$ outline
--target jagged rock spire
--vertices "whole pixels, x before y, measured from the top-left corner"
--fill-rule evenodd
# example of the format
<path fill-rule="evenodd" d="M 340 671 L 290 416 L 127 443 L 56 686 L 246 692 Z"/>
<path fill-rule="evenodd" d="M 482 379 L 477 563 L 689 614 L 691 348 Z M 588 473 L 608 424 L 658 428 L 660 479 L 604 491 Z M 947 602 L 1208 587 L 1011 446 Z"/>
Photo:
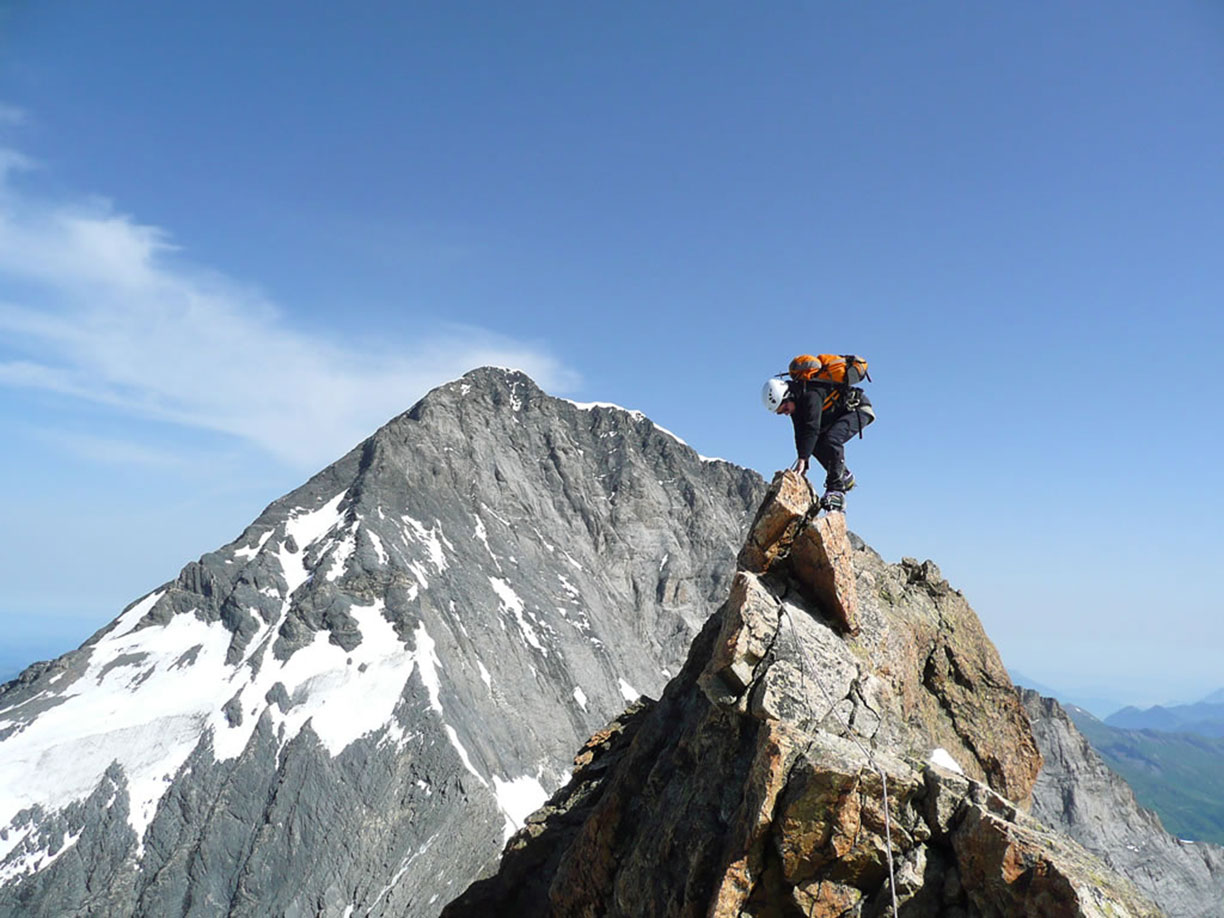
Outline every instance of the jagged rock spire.
<path fill-rule="evenodd" d="M 798 476 L 779 473 L 745 545 L 729 598 L 694 642 L 684 667 L 657 702 L 632 709 L 584 746 L 572 780 L 510 841 L 498 876 L 474 885 L 442 913 L 448 918 L 492 914 L 658 916 L 880 916 L 890 911 L 894 894 L 905 916 L 1155 916 L 1159 913 L 1125 881 L 1023 812 L 1041 763 L 1027 719 L 997 655 L 968 604 L 928 565 L 888 565 L 846 533 L 839 518 L 815 518 Z M 854 578 L 835 573 L 849 559 Z"/>

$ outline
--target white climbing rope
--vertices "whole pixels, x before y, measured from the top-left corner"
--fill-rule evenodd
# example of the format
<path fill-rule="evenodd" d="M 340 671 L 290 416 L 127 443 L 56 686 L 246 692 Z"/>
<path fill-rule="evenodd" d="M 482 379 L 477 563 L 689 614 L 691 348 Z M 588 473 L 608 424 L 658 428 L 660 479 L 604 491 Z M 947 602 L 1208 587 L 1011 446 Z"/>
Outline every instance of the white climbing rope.
<path fill-rule="evenodd" d="M 837 705 L 826 688 L 817 671 L 815 680 L 824 695 L 832 713 L 836 716 L 843 728 L 843 737 L 849 738 L 866 757 L 881 779 L 886 836 L 886 853 L 893 918 L 898 918 L 898 908 L 894 864 L 892 850 L 890 809 L 886 772 L 882 766 L 876 761 L 872 751 L 861 742 L 850 725 L 838 710 Z M 805 701 L 807 697 L 806 680 L 806 660 L 794 621 L 785 602 L 780 602 L 780 608 L 790 622 L 796 653 L 800 663 L 801 686 Z M 819 512 L 819 505 L 816 501 L 814 489 L 809 481 L 803 476 L 804 481 Z M 805 526 L 812 516 L 809 510 L 809 517 L 803 521 Z"/>
<path fill-rule="evenodd" d="M 892 850 L 890 808 L 886 773 L 884 769 L 876 760 L 871 750 L 858 739 L 850 725 L 838 710 L 836 704 L 820 678 L 817 670 L 815 680 L 824 695 L 832 713 L 836 716 L 843 728 L 843 737 L 849 738 L 866 757 L 881 779 L 886 836 L 886 851 L 893 918 L 898 918 L 898 908 L 894 864 Z M 796 653 L 800 663 L 801 685 L 805 701 L 807 697 L 806 680 L 806 662 L 802 647 L 798 638 L 798 630 L 784 601 L 779 606 L 790 622 Z"/>

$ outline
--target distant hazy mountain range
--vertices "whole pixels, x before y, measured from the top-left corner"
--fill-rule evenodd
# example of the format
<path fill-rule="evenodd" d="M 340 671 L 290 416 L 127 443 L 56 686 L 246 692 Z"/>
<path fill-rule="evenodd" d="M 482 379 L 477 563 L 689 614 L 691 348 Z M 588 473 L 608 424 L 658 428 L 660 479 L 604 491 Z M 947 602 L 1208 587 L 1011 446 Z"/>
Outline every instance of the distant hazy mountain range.
<path fill-rule="evenodd" d="M 1202 701 L 1189 705 L 1156 706 L 1145 709 L 1126 707 L 1109 715 L 1104 721 L 1111 726 L 1126 729 L 1190 733 L 1206 737 L 1224 737 L 1224 690 L 1220 690 Z M 1215 702 L 1211 702 L 1210 698 L 1220 698 Z"/>
<path fill-rule="evenodd" d="M 1224 844 L 1224 738 L 1181 733 L 1123 729 L 1101 721 L 1084 709 L 1068 706 L 1067 710 L 1076 726 L 1113 771 L 1126 780 L 1142 805 L 1157 812 L 1169 832 L 1182 838 Z"/>
<path fill-rule="evenodd" d="M 1045 696 L 1056 698 L 1065 706 L 1074 706 L 1083 709 L 1105 723 L 1122 729 L 1155 730 L 1166 732 L 1186 732 L 1213 737 L 1224 737 L 1224 688 L 1220 688 L 1196 702 L 1185 704 L 1172 703 L 1144 708 L 1125 705 L 1115 700 L 1092 694 L 1071 692 L 1044 684 L 1017 670 L 1009 669 L 1009 674 L 1015 684 L 1029 688 Z"/>
<path fill-rule="evenodd" d="M 1124 708 L 1103 699 L 1079 698 L 1041 684 L 1019 672 L 1009 671 L 1015 683 L 1060 700 L 1077 727 L 1108 766 L 1131 786 L 1139 803 L 1157 813 L 1168 832 L 1185 839 L 1224 844 L 1224 689 L 1219 689 L 1194 704 Z"/>

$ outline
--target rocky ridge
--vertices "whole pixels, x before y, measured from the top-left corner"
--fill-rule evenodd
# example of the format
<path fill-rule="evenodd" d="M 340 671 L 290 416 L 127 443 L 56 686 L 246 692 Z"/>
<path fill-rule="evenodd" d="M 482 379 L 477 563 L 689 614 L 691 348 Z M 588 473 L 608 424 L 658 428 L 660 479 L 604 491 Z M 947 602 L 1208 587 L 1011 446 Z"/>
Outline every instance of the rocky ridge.
<path fill-rule="evenodd" d="M 681 665 L 693 637 L 727 593 L 740 540 L 766 484 L 752 471 L 701 456 L 636 412 L 551 398 L 520 372 L 484 368 L 439 388 L 300 488 L 273 503 L 232 543 L 193 562 L 72 653 L 33 667 L 0 689 L 0 916 L 337 915 L 428 916 L 494 864 L 506 836 L 568 776 L 573 749 L 642 692 L 657 694 Z"/>
<path fill-rule="evenodd" d="M 446 918 L 493 914 L 576 916 L 879 916 L 890 912 L 894 895 L 905 916 L 1154 916 L 1160 913 L 1131 885 L 1075 844 L 1024 813 L 1042 761 L 1020 701 L 971 608 L 930 563 L 889 565 L 846 532 L 841 514 L 817 518 L 805 480 L 779 472 L 749 534 L 728 599 L 695 640 L 683 669 L 657 702 L 643 702 L 591 737 L 576 759 L 574 776 L 508 843 L 498 875 L 475 884 L 442 912 Z"/>
<path fill-rule="evenodd" d="M 1171 918 L 1219 918 L 1224 909 L 1224 849 L 1214 845 L 1182 841 L 1166 832 L 1156 814 L 1139 806 L 1130 787 L 1107 767 L 1056 700 L 1043 697 L 1030 689 L 1019 690 L 1045 761 L 1033 791 L 1033 815 L 1076 841 L 1141 888 Z"/>

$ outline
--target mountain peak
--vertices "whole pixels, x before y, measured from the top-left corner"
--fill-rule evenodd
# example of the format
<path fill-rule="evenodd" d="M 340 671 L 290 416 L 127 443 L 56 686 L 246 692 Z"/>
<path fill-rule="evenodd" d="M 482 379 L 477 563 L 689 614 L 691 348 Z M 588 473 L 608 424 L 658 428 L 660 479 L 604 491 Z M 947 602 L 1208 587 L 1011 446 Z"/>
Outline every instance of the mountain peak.
<path fill-rule="evenodd" d="M 568 776 L 573 748 L 640 694 L 658 695 L 729 585 L 740 537 L 765 487 L 757 473 L 726 463 L 706 463 L 639 413 L 583 406 L 548 395 L 520 371 L 482 367 L 438 388 L 300 487 L 274 502 L 232 542 L 186 565 L 177 577 L 149 592 L 74 653 L 28 671 L 0 695 L 0 915 L 80 912 L 117 915 L 181 913 L 184 901 L 258 902 L 263 912 L 430 914 L 491 865 L 507 833 Z M 80 877 L 109 871 L 102 899 Z"/>
<path fill-rule="evenodd" d="M 489 365 L 485 365 L 468 371 L 458 380 L 451 383 L 465 381 L 473 383 L 491 383 L 512 387 L 516 385 L 526 384 L 538 390 L 538 387 L 532 378 L 524 371 L 520 369 Z"/>
<path fill-rule="evenodd" d="M 425 401 L 433 397 L 463 398 L 488 396 L 498 404 L 508 404 L 506 396 L 516 396 L 520 400 L 528 398 L 550 398 L 526 372 L 518 369 L 493 366 L 481 366 L 468 371 L 458 378 L 435 388 L 425 396 Z"/>

